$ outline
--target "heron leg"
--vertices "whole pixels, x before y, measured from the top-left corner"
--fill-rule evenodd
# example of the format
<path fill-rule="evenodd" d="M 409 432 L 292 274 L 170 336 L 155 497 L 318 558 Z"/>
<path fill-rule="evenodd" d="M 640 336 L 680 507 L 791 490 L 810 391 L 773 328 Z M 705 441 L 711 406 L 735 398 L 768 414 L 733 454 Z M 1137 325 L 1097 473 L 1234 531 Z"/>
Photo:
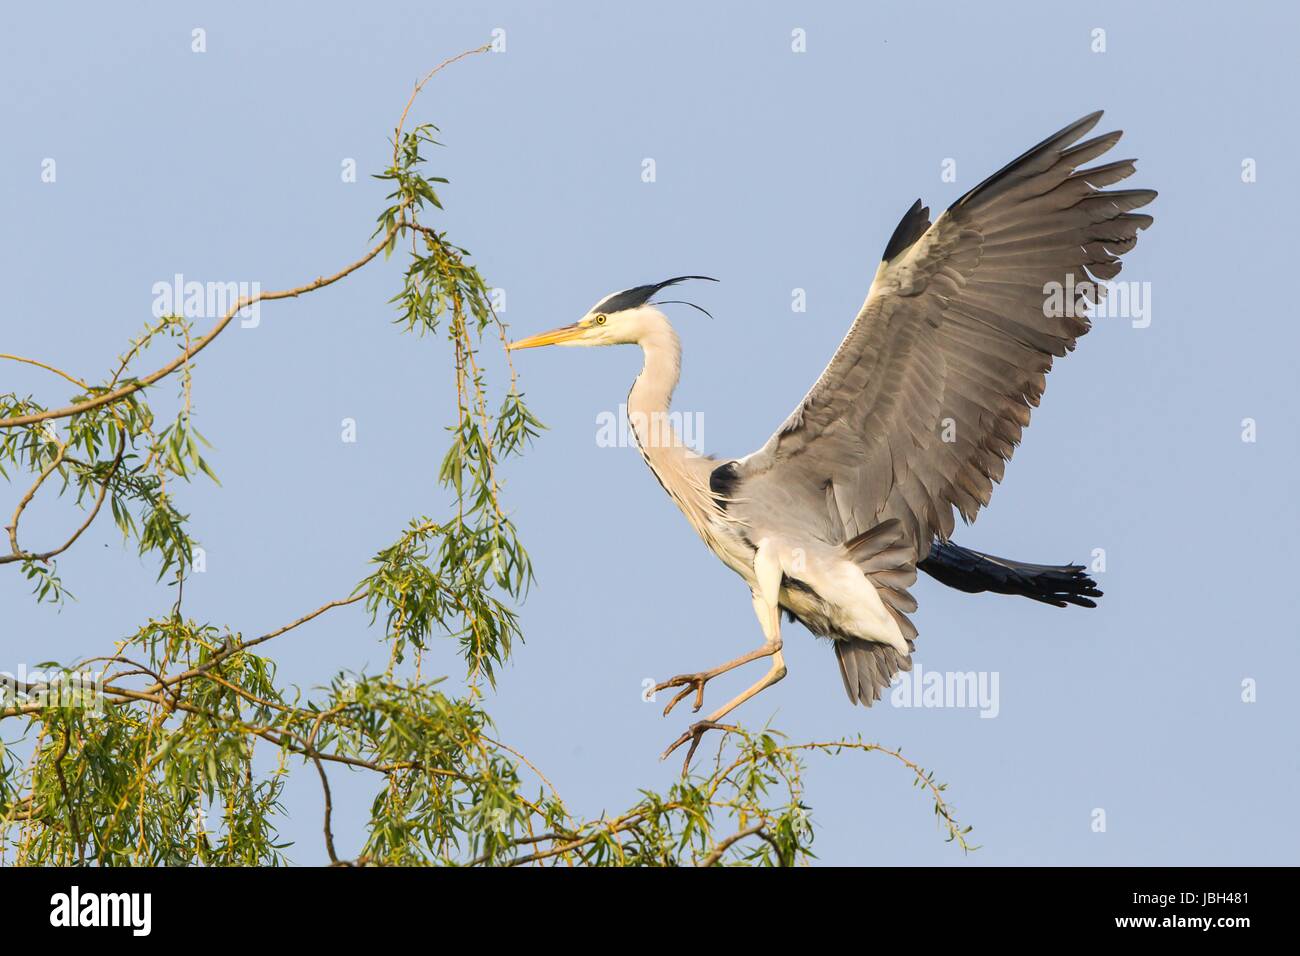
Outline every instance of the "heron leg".
<path fill-rule="evenodd" d="M 779 592 L 782 570 L 774 550 L 765 542 L 760 544 L 755 560 L 758 584 L 754 591 L 753 604 L 767 640 L 762 647 L 706 674 L 710 677 L 761 657 L 772 657 L 771 667 L 762 678 L 704 719 L 694 724 L 665 750 L 660 759 L 665 758 L 688 740 L 690 744 L 683 766 L 683 776 L 688 772 L 690 762 L 706 730 L 713 729 L 733 729 L 717 722 L 737 707 L 784 677 L 787 673 L 781 650 Z M 696 686 L 690 683 L 665 709 L 665 714 Z M 699 682 L 694 710 L 698 711 L 702 702 L 703 682 Z M 699 677 L 705 675 L 684 675 L 688 677 Z"/>
<path fill-rule="evenodd" d="M 695 723 L 666 749 L 660 759 L 664 759 L 684 743 L 691 742 L 683 764 L 683 777 L 687 774 L 691 761 L 705 731 L 712 729 L 732 730 L 737 729 L 717 722 L 737 707 L 765 689 L 781 680 L 787 673 L 780 650 L 775 650 L 771 655 L 773 659 L 771 667 L 764 677 L 703 720 Z"/>

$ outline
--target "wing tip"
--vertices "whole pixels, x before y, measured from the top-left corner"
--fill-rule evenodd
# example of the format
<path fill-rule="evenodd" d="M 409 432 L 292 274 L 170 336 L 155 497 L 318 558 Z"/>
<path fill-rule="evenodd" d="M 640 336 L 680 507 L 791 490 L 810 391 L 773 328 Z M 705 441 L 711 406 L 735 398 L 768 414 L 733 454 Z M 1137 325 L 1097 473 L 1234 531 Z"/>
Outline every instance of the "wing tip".
<path fill-rule="evenodd" d="M 968 205 L 1011 174 L 1046 151 L 1053 150 L 1062 155 L 1074 144 L 1096 126 L 1104 114 L 1104 110 L 1096 110 L 1057 131 L 1032 147 L 991 175 L 953 202 L 949 209 L 955 210 Z M 1118 138 L 1122 130 L 1097 137 L 1101 141 L 1111 136 Z"/>
<path fill-rule="evenodd" d="M 889 240 L 882 256 L 882 261 L 890 262 L 912 245 L 930 228 L 929 209 L 923 205 L 922 199 L 918 198 L 907 211 L 897 225 Z"/>

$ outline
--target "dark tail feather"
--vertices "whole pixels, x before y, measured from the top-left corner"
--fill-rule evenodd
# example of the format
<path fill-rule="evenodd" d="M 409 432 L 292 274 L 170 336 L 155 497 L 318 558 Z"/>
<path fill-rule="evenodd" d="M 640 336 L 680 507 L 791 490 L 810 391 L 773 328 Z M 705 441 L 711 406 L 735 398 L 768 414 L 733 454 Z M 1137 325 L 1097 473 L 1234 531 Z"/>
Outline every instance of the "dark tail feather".
<path fill-rule="evenodd" d="M 1053 566 L 1032 564 L 1005 559 L 964 548 L 952 542 L 935 541 L 927 558 L 919 563 L 917 567 L 946 585 L 968 593 L 987 591 L 1024 596 L 1034 600 L 1060 607 L 1072 604 L 1084 607 L 1096 607 L 1095 598 L 1101 597 L 1102 593 L 1080 565 Z"/>

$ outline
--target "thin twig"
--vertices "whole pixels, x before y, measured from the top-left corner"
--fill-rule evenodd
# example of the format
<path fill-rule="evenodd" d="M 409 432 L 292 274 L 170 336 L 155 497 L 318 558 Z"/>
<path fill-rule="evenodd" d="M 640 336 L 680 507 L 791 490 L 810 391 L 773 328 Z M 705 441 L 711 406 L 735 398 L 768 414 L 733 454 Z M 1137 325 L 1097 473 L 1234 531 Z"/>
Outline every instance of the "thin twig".
<path fill-rule="evenodd" d="M 31 365 L 44 369 L 60 376 L 71 383 L 87 390 L 91 387 L 85 382 L 58 368 L 36 360 L 6 353 L 0 353 L 0 359 L 10 360 Z"/>
<path fill-rule="evenodd" d="M 486 52 L 492 47 L 489 43 L 474 49 L 468 50 L 447 59 L 430 70 L 415 86 L 403 109 L 394 133 L 394 150 L 393 154 L 394 166 L 398 165 L 399 146 L 404 127 L 410 108 L 424 87 L 431 78 L 446 67 L 470 56 Z"/>

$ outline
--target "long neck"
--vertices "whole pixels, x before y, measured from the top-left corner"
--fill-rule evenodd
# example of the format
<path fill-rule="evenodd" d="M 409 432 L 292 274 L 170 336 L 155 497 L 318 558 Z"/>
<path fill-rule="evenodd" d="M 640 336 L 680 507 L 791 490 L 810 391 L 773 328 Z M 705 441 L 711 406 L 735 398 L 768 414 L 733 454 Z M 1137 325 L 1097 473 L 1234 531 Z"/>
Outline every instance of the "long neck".
<path fill-rule="evenodd" d="M 641 337 L 639 342 L 644 354 L 644 365 L 629 394 L 627 406 L 628 418 L 643 456 L 664 487 L 694 523 L 700 508 L 709 502 L 707 487 L 703 487 L 690 463 L 701 460 L 699 456 L 686 446 L 670 418 L 669 412 L 672 396 L 680 376 L 681 346 L 677 336 L 666 320 Z"/>
<path fill-rule="evenodd" d="M 681 348 L 679 338 L 665 318 L 658 316 L 658 321 L 637 341 L 644 353 L 644 365 L 629 394 L 627 407 L 628 417 L 643 457 L 657 478 L 692 526 L 715 552 L 722 553 L 716 526 L 727 519 L 727 514 L 719 508 L 710 488 L 709 475 L 713 466 L 710 461 L 687 447 L 671 421 L 669 413 L 672 396 L 680 376 Z"/>
<path fill-rule="evenodd" d="M 644 364 L 629 393 L 627 407 L 629 421 L 641 449 L 654 468 L 656 462 L 668 463 L 684 455 L 685 447 L 669 416 L 672 397 L 680 377 L 681 345 L 672 327 L 666 322 L 642 336 L 638 343 L 643 350 Z"/>

